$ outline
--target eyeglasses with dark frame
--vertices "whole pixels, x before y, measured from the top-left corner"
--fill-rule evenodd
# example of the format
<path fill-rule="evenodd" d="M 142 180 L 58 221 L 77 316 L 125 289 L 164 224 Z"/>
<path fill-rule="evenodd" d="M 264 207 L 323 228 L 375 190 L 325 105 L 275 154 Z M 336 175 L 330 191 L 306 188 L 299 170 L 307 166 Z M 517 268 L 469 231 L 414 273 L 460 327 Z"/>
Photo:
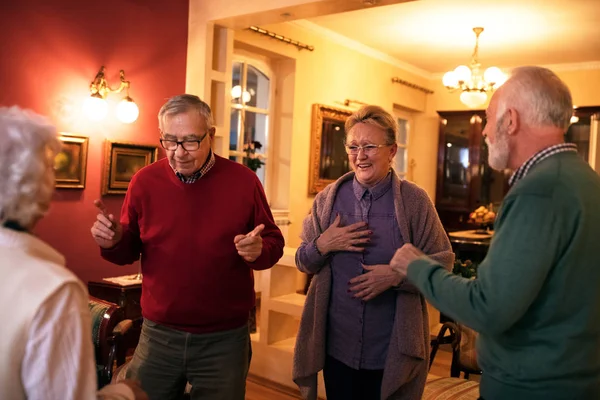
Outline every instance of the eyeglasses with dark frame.
<path fill-rule="evenodd" d="M 362 148 L 364 155 L 373 155 L 377 154 L 380 148 L 384 147 L 391 146 L 391 144 L 382 144 L 378 145 L 374 144 L 367 144 L 362 146 L 354 145 L 348 145 L 344 144 L 347 154 L 352 155 L 358 155 Z"/>
<path fill-rule="evenodd" d="M 160 138 L 160 143 L 163 148 L 168 151 L 176 151 L 180 144 L 184 150 L 189 151 L 196 151 L 200 148 L 200 144 L 205 138 L 208 134 L 208 131 L 200 139 L 194 140 L 189 140 L 179 141 Z"/>

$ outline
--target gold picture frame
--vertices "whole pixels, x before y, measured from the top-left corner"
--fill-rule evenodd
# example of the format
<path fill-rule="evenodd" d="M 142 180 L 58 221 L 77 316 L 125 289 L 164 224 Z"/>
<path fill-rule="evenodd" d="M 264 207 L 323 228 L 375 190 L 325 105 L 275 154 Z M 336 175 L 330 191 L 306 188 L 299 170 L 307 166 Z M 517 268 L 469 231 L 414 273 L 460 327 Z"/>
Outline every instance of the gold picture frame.
<path fill-rule="evenodd" d="M 54 159 L 55 187 L 59 189 L 85 189 L 87 162 L 89 141 L 89 137 L 60 132 L 59 139 L 61 142 L 61 149 Z"/>
<path fill-rule="evenodd" d="M 105 152 L 102 189 L 102 195 L 113 194 L 125 194 L 127 190 L 132 177 L 137 172 L 142 168 L 156 161 L 158 156 L 158 146 L 152 145 L 139 144 L 128 142 L 120 142 L 107 140 L 105 144 Z"/>
<path fill-rule="evenodd" d="M 336 180 L 350 170 L 348 159 L 344 146 L 345 131 L 344 126 L 346 120 L 353 112 L 346 110 L 320 104 L 314 104 L 312 111 L 311 144 L 310 151 L 309 195 L 315 195 L 328 185 Z"/>

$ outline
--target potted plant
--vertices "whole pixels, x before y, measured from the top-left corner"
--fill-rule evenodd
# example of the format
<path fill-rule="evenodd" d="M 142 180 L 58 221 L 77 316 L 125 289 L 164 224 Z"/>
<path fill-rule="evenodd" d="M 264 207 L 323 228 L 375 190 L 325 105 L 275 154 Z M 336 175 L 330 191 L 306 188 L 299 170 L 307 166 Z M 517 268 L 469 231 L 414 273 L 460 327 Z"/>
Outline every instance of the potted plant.
<path fill-rule="evenodd" d="M 469 279 L 475 279 L 477 275 L 478 264 L 471 262 L 471 260 L 462 261 L 458 259 L 456 259 L 452 271 L 455 274 L 463 277 Z"/>
<path fill-rule="evenodd" d="M 243 164 L 255 172 L 263 165 L 265 164 L 261 159 L 265 157 L 261 154 L 255 152 L 262 148 L 262 144 L 258 141 L 251 141 L 243 145 L 243 150 L 246 155 L 243 158 Z"/>

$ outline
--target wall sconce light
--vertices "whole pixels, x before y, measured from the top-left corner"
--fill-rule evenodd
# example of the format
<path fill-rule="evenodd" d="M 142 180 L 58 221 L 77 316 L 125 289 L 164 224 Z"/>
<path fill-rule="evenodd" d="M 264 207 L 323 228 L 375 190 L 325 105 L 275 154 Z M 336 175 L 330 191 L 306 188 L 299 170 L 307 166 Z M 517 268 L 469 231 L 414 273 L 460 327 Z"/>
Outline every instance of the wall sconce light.
<path fill-rule="evenodd" d="M 123 70 L 120 70 L 120 86 L 115 89 L 110 88 L 105 77 L 105 67 L 102 66 L 92 82 L 90 84 L 90 96 L 84 101 L 83 110 L 86 116 L 93 121 L 99 121 L 105 118 L 108 112 L 108 105 L 105 99 L 109 93 L 119 93 L 126 89 L 126 96 L 121 100 L 117 106 L 116 113 L 118 120 L 124 123 L 131 123 L 138 119 L 139 113 L 139 109 L 133 100 L 129 95 L 130 82 L 125 79 Z"/>

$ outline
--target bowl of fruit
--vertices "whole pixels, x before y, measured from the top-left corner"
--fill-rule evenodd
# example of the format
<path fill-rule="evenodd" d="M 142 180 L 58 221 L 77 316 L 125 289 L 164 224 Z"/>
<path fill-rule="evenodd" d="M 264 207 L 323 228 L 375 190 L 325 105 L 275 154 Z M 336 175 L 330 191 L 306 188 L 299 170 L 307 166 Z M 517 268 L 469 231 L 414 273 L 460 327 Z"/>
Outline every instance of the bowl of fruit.
<path fill-rule="evenodd" d="M 492 227 L 497 214 L 493 210 L 493 205 L 489 203 L 488 207 L 482 206 L 478 207 L 477 209 L 470 213 L 469 218 L 469 222 L 478 226 L 478 228 L 474 233 L 481 234 L 488 234 L 490 229 Z"/>

